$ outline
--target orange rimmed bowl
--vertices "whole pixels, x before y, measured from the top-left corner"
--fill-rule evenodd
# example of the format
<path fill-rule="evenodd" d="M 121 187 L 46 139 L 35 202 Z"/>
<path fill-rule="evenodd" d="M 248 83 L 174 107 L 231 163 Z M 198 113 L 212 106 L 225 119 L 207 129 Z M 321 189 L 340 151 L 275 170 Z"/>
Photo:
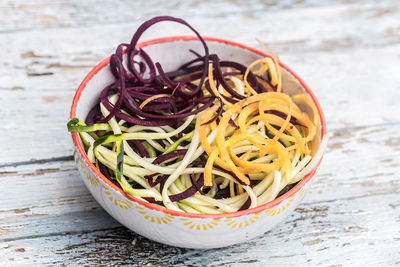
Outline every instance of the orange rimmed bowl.
<path fill-rule="evenodd" d="M 179 212 L 171 210 L 148 203 L 127 194 L 101 174 L 89 160 L 85 152 L 78 134 L 72 132 L 72 137 L 75 145 L 74 154 L 75 160 L 83 181 L 90 192 L 100 205 L 113 217 L 123 225 L 141 235 L 158 242 L 179 247 L 204 249 L 222 247 L 244 242 L 264 233 L 286 218 L 298 205 L 303 198 L 310 186 L 310 182 L 316 171 L 319 164 L 295 186 L 285 194 L 270 202 L 255 208 L 232 213 L 218 214 L 199 214 Z M 190 59 L 191 53 L 181 53 L 190 49 L 197 51 L 203 51 L 197 37 L 187 36 L 176 36 L 165 38 L 156 39 L 141 43 L 138 46 L 146 49 L 147 53 L 151 56 L 154 62 L 161 62 L 166 71 L 174 70 Z M 109 57 L 98 64 L 85 78 L 79 87 L 74 97 L 69 117 L 85 118 L 91 108 L 98 100 L 101 90 L 115 80 L 109 69 Z M 223 60 L 231 60 L 247 65 L 259 58 L 269 56 L 262 52 L 244 45 L 221 39 L 205 37 L 211 53 L 216 53 Z M 313 144 L 313 152 L 317 150 L 320 143 L 326 136 L 326 127 L 323 113 L 319 104 L 313 93 L 299 77 L 285 65 L 281 64 L 283 79 L 283 91 L 289 94 L 308 92 L 318 109 L 320 120 L 317 139 Z"/>

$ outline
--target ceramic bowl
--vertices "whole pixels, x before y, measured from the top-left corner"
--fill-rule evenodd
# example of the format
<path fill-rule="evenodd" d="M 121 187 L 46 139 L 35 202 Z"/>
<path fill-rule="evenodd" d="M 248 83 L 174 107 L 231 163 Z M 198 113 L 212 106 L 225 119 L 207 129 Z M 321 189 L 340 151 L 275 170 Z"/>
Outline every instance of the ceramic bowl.
<path fill-rule="evenodd" d="M 275 200 L 255 208 L 232 213 L 218 214 L 196 214 L 172 211 L 143 201 L 125 193 L 101 174 L 89 160 L 84 150 L 78 134 L 72 133 L 75 161 L 84 183 L 97 202 L 114 218 L 126 227 L 143 236 L 155 241 L 177 247 L 207 249 L 227 246 L 247 241 L 266 232 L 286 218 L 299 204 L 310 187 L 310 182 L 318 166 L 316 167 L 295 186 L 289 191 Z M 166 70 L 173 70 L 194 56 L 190 53 L 181 53 L 192 49 L 199 52 L 203 51 L 200 43 L 196 37 L 186 36 L 176 36 L 143 42 L 139 46 L 145 49 L 155 62 L 159 61 Z M 85 78 L 79 87 L 73 100 L 70 117 L 85 118 L 90 109 L 97 102 L 101 90 L 114 80 L 109 68 L 109 57 L 98 64 Z M 204 38 L 207 42 L 211 53 L 217 53 L 222 60 L 232 60 L 247 65 L 259 58 L 267 55 L 261 51 L 230 41 L 213 38 Z M 306 91 L 311 97 L 319 110 L 320 123 L 318 130 L 318 137 L 313 145 L 315 150 L 326 133 L 326 126 L 321 108 L 315 96 L 303 81 L 285 65 L 281 64 L 283 75 L 283 88 L 286 93 L 293 94 Z"/>

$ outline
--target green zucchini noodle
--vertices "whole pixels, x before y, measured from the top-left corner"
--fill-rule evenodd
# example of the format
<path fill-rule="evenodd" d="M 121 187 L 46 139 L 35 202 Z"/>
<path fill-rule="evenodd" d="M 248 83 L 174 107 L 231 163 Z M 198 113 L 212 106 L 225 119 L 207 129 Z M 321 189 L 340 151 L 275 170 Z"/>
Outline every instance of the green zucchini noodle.
<path fill-rule="evenodd" d="M 259 59 L 238 72 L 238 63 L 226 62 L 222 68 L 211 54 L 207 75 L 200 78 L 199 72 L 188 72 L 173 77 L 172 81 L 159 69 L 160 81 L 166 84 L 158 90 L 168 91 L 174 85 L 172 94 L 162 93 L 151 95 L 141 92 L 154 88 L 143 86 L 129 93 L 137 97 L 133 105 L 121 104 L 124 84 L 118 85 L 120 92 L 113 87 L 102 96 L 91 116 L 93 122 L 87 124 L 77 118 L 70 120 L 67 125 L 69 132 L 78 132 L 90 162 L 108 179 L 119 186 L 127 194 L 174 211 L 210 214 L 230 213 L 266 204 L 289 191 L 318 165 L 327 146 L 327 136 L 319 140 L 320 121 L 317 108 L 307 93 L 289 96 L 284 91 L 278 58 L 274 56 Z M 191 90 L 184 88 L 177 97 L 173 94 L 182 89 L 174 79 L 190 79 L 191 89 L 199 85 L 201 99 L 194 101 L 178 102 L 182 111 L 169 112 L 155 108 L 170 105 L 177 110 L 177 105 L 170 99 L 179 98 Z M 175 119 L 164 123 L 162 116 Z M 146 110 L 152 117 L 141 116 Z M 121 75 L 122 62 L 116 74 Z M 134 124 L 132 117 L 143 124 Z M 200 58 L 192 62 L 207 62 Z M 114 56 L 111 63 L 118 64 Z M 186 112 L 184 117 L 178 112 Z M 185 67 L 190 70 L 191 63 Z M 122 76 L 116 83 L 124 80 Z"/>

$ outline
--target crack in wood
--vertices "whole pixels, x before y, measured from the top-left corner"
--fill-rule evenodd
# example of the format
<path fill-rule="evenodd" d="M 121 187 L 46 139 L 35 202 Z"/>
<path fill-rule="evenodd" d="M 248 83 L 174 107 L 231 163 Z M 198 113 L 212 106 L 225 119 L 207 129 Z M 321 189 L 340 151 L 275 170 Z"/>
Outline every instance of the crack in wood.
<path fill-rule="evenodd" d="M 26 72 L 27 76 L 31 77 L 40 76 L 47 76 L 55 74 L 52 72 L 34 72 L 27 70 Z"/>
<path fill-rule="evenodd" d="M 55 63 L 51 63 L 46 66 L 46 69 L 54 68 L 58 68 L 64 70 L 76 69 L 89 68 L 93 68 L 93 65 L 75 65 L 67 64 Z"/>
<path fill-rule="evenodd" d="M 15 167 L 23 165 L 42 164 L 51 162 L 64 161 L 71 161 L 74 159 L 72 155 L 70 156 L 66 156 L 49 158 L 45 159 L 34 159 L 29 161 L 13 162 L 2 164 L 0 164 L 0 168 L 9 167 Z"/>
<path fill-rule="evenodd" d="M 0 242 L 7 242 L 23 240 L 27 240 L 41 238 L 55 237 L 59 236 L 72 235 L 78 235 L 94 233 L 98 232 L 100 233 L 106 231 L 111 231 L 117 229 L 123 229 L 126 231 L 131 231 L 124 227 L 120 226 L 116 227 L 111 227 L 98 229 L 94 230 L 80 231 L 67 231 L 55 233 L 47 234 L 41 234 L 28 236 L 13 238 L 8 238 L 0 239 Z"/>
<path fill-rule="evenodd" d="M 60 168 L 49 168 L 47 169 L 39 169 L 32 173 L 28 173 L 22 174 L 22 177 L 27 177 L 36 176 L 52 173 L 60 171 Z"/>
<path fill-rule="evenodd" d="M 25 88 L 21 86 L 13 86 L 11 87 L 0 87 L 0 91 L 21 91 L 25 90 Z"/>
<path fill-rule="evenodd" d="M 170 266 L 273 265 L 306 264 L 331 266 L 366 265 L 388 266 L 400 263 L 398 222 L 400 184 L 396 177 L 400 147 L 398 106 L 396 105 L 398 81 L 397 68 L 400 58 L 398 51 L 400 25 L 396 19 L 399 12 L 396 1 L 330 1 L 322 3 L 314 1 L 249 1 L 244 4 L 238 1 L 222 1 L 223 5 L 209 0 L 195 1 L 188 5 L 195 7 L 189 14 L 186 2 L 178 0 L 157 5 L 136 1 L 124 1 L 113 3 L 114 11 L 101 5 L 75 0 L 70 2 L 40 0 L 23 3 L 7 0 L 0 6 L 2 36 L 7 39 L 6 53 L 0 68 L 2 80 L 0 91 L 10 99 L 10 106 L 3 111 L 3 118 L 12 117 L 21 124 L 30 123 L 43 126 L 40 132 L 34 132 L 29 144 L 20 141 L 25 137 L 15 132 L 17 145 L 2 144 L 3 150 L 13 152 L 2 157 L 0 176 L 4 186 L 0 196 L 2 222 L 0 235 L 10 238 L 0 244 L 0 262 L 17 265 L 29 264 L 36 265 L 145 265 Z M 58 155 L 41 142 L 44 129 L 56 130 L 48 138 L 53 142 L 58 140 L 52 137 L 65 132 L 65 124 L 59 123 L 62 116 L 66 117 L 73 91 L 82 76 L 79 72 L 113 50 L 111 45 L 102 42 L 104 23 L 111 40 L 118 40 L 156 9 L 167 9 L 191 19 L 201 32 L 222 33 L 228 38 L 254 46 L 255 42 L 249 31 L 269 40 L 270 45 L 284 56 L 304 77 L 316 91 L 327 116 L 329 131 L 334 137 L 320 169 L 322 173 L 303 203 L 287 220 L 259 239 L 234 247 L 204 251 L 172 248 L 147 240 L 116 224 L 85 190 L 76 170 L 66 137 L 57 146 Z M 45 47 L 36 41 L 27 49 L 24 37 L 31 40 L 51 40 Z M 139 3 L 143 12 L 135 17 L 126 7 L 134 8 Z M 14 201 L 14 194 L 27 191 L 31 196 Z M 258 23 L 266 18 L 283 23 L 271 25 Z M 69 44 L 69 36 L 76 35 L 79 46 Z M 284 33 L 281 29 L 295 25 L 297 30 Z M 23 113 L 28 104 L 32 107 L 32 114 Z M 91 46 L 91 40 L 96 44 L 92 51 L 81 51 Z M 210 23 L 203 18 L 207 8 L 207 16 L 213 18 Z M 234 32 L 224 25 L 238 25 Z M 370 68 L 377 62 L 386 68 Z M 6 121 L 5 127 L 15 127 L 12 121 Z M 375 91 L 364 88 L 379 88 L 379 94 L 371 94 Z M 27 160 L 41 154 L 43 159 Z M 31 175 L 38 175 L 33 179 L 20 179 Z M 49 214 L 43 217 L 30 217 L 38 214 Z M 57 93 L 51 84 L 59 85 Z M 81 36 L 90 33 L 90 40 Z M 236 31 L 245 33 L 237 38 Z M 14 138 L 14 132 L 6 136 Z M 62 83 L 58 78 L 62 74 Z"/>
<path fill-rule="evenodd" d="M 21 53 L 21 58 L 51 58 L 54 56 L 48 55 L 41 55 L 35 54 L 33 51 L 29 50 L 31 51 L 27 51 L 23 53 Z"/>
<path fill-rule="evenodd" d="M 0 177 L 5 177 L 12 176 L 17 174 L 17 172 L 11 171 L 12 172 L 8 171 L 4 171 L 6 172 L 0 172 Z"/>

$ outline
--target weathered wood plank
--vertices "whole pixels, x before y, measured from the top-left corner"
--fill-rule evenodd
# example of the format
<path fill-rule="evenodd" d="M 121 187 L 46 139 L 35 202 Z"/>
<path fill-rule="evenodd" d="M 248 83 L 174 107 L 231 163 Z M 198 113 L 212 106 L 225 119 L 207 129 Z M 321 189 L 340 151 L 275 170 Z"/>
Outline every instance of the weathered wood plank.
<path fill-rule="evenodd" d="M 119 225 L 94 201 L 80 180 L 74 162 L 71 160 L 50 162 L 46 163 L 5 167 L 0 174 L 0 181 L 4 186 L 0 187 L 0 240 L 9 240 L 31 238 L 68 232 L 91 231 L 115 227 Z M 355 128 L 350 130 L 338 130 L 333 132 L 329 148 L 309 194 L 305 198 L 304 203 L 309 204 L 341 200 L 347 201 L 351 199 L 372 195 L 400 193 L 400 182 L 398 178 L 399 164 L 394 160 L 400 157 L 400 124 L 391 124 L 372 127 Z M 14 195 L 19 195 L 16 202 Z"/>
<path fill-rule="evenodd" d="M 107 265 L 114 264 L 218 266 L 223 265 L 253 265 L 257 266 L 298 264 L 327 265 L 367 265 L 384 266 L 400 264 L 400 233 L 398 227 L 400 220 L 400 182 L 398 178 L 400 149 L 400 109 L 397 102 L 400 97 L 400 78 L 398 74 L 400 61 L 400 11 L 397 0 L 371 1 L 257 1 L 148 1 L 111 1 L 99 3 L 95 1 L 3 0 L 0 4 L 0 42 L 2 49 L 2 59 L 0 65 L 0 97 L 3 101 L 0 111 L 0 146 L 3 152 L 0 157 L 0 261 L 7 265 L 38 264 Z M 299 209 L 283 223 L 266 235 L 249 243 L 224 249 L 202 251 L 171 248 L 151 242 L 121 227 L 94 201 L 80 181 L 71 156 L 71 142 L 65 128 L 71 100 L 76 87 L 91 67 L 113 51 L 116 44 L 129 40 L 133 32 L 144 19 L 167 12 L 186 19 L 203 34 L 233 40 L 257 47 L 255 37 L 262 39 L 292 68 L 301 75 L 318 96 L 325 112 L 332 137 L 329 148 L 312 189 Z M 189 34 L 183 27 L 155 27 L 144 39 L 168 35 Z"/>
<path fill-rule="evenodd" d="M 336 11 L 346 11 L 351 15 L 357 15 L 365 12 L 368 18 L 373 18 L 381 16 L 388 16 L 396 12 L 396 0 L 376 1 L 371 0 L 365 1 L 337 1 L 333 0 L 325 1 L 306 0 L 272 1 L 251 0 L 246 2 L 225 0 L 221 1 L 189 1 L 175 0 L 166 2 L 161 0 L 143 1 L 98 1 L 94 0 L 84 1 L 72 0 L 67 2 L 59 0 L 22 0 L 18 1 L 4 0 L 0 4 L 0 31 L 8 31 L 39 29 L 53 27 L 79 27 L 98 24 L 106 25 L 136 21 L 142 21 L 150 17 L 162 14 L 166 14 L 186 18 L 206 18 L 226 17 L 233 15 L 237 17 L 250 17 L 279 12 L 291 13 L 291 17 L 296 17 L 299 10 L 305 14 L 309 10 L 318 14 L 325 13 L 330 14 Z"/>
<path fill-rule="evenodd" d="M 399 63 L 398 44 L 387 47 L 369 48 L 354 51 L 354 47 L 371 46 L 379 46 L 399 42 L 398 32 L 400 21 L 393 19 L 400 10 L 392 8 L 394 1 L 387 1 L 382 4 L 360 6 L 356 4 L 347 5 L 317 6 L 311 4 L 300 12 L 296 10 L 284 10 L 280 12 L 263 13 L 262 9 L 253 16 L 248 16 L 244 13 L 233 13 L 222 17 L 218 16 L 211 20 L 201 17 L 194 17 L 189 19 L 203 34 L 235 40 L 256 46 L 254 38 L 257 36 L 268 43 L 277 53 L 282 55 L 282 60 L 291 66 L 304 77 L 320 98 L 327 115 L 329 127 L 339 128 L 343 125 L 365 125 L 364 115 L 370 118 L 368 124 L 381 123 L 385 121 L 398 121 L 396 105 L 392 100 L 396 98 L 399 84 L 399 76 L 395 74 Z M 133 31 L 144 18 L 138 18 L 127 23 L 96 26 L 91 24 L 84 28 L 75 28 L 35 30 L 31 32 L 2 33 L 0 37 L 7 45 L 4 49 L 3 65 L 0 66 L 0 95 L 8 100 L 5 108 L 0 111 L 0 128 L 21 142 L 8 142 L 10 136 L 1 140 L 1 146 L 8 150 L 12 147 L 11 154 L 1 156 L 0 162 L 20 161 L 68 156 L 70 151 L 68 138 L 63 138 L 60 143 L 59 136 L 65 136 L 65 122 L 60 118 L 67 118 L 69 107 L 74 90 L 88 70 L 102 58 L 111 53 L 116 44 L 129 39 Z M 182 28 L 163 28 L 163 35 L 189 33 Z M 145 39 L 160 35 L 161 28 L 156 28 Z M 260 23 L 264 16 L 267 21 L 285 21 L 285 23 Z M 294 31 L 285 29 L 286 25 L 296 25 L 298 30 Z M 350 91 L 352 102 L 353 109 L 348 108 Z M 380 90 L 369 90 L 365 95 L 365 88 L 383 88 Z M 380 66 L 380 68 L 363 68 L 367 65 Z M 38 2 L 38 6 L 47 4 L 51 6 L 50 2 Z M 336 97 L 328 97 L 332 91 L 337 93 Z M 22 140 L 27 140 L 26 132 L 29 132 L 29 144 Z M 44 8 L 31 8 L 41 13 Z M 25 40 L 32 40 L 27 49 Z M 35 6 L 36 2 L 28 2 L 28 6 Z M 378 12 L 381 8 L 390 12 Z M 381 90 L 388 92 L 382 97 Z M 235 31 L 231 30 L 231 25 L 235 25 Z M 355 75 L 348 75 L 350 69 Z M 314 27 L 317 20 L 319 27 Z"/>
<path fill-rule="evenodd" d="M 387 194 L 383 195 L 369 196 L 350 200 L 316 203 L 309 205 L 303 205 L 283 223 L 264 235 L 249 242 L 239 245 L 221 249 L 207 250 L 192 250 L 169 247 L 155 243 L 143 238 L 123 228 L 113 230 L 78 234 L 59 235 L 5 242 L 0 243 L 0 261 L 15 264 L 31 264 L 96 265 L 123 264 L 159 266 L 248 266 L 250 263 L 255 266 L 287 266 L 293 263 L 329 266 L 361 266 L 365 265 L 386 266 L 398 264 L 400 259 L 400 233 L 397 226 L 400 222 L 400 199 L 398 194 Z"/>
<path fill-rule="evenodd" d="M 305 200 L 306 203 L 337 200 L 343 198 L 350 198 L 359 197 L 365 195 L 375 195 L 383 193 L 388 193 L 399 192 L 400 188 L 400 182 L 398 178 L 398 172 L 400 164 L 397 160 L 400 156 L 400 124 L 389 124 L 371 127 L 350 128 L 333 131 L 324 160 L 322 161 L 321 168 L 317 174 L 317 178 L 310 193 Z"/>
<path fill-rule="evenodd" d="M 85 74 L 102 56 L 95 51 L 85 54 L 84 51 L 58 56 L 55 51 L 34 52 L 41 57 L 31 56 L 17 62 L 22 66 L 11 68 L 0 68 L 1 97 L 7 100 L 0 112 L 0 130 L 4 133 L 0 141 L 0 146 L 10 152 L 0 154 L 0 165 L 5 163 L 55 157 L 70 156 L 71 144 L 65 125 L 67 121 L 71 101 L 75 89 Z M 396 122 L 400 121 L 400 112 L 396 101 L 400 96 L 400 76 L 396 74 L 400 63 L 399 50 L 400 44 L 383 47 L 378 47 L 367 49 L 326 52 L 288 53 L 282 56 L 282 60 L 289 65 L 304 78 L 319 98 L 327 117 L 328 129 Z M 41 76 L 26 76 L 27 70 L 38 75 L 48 72 L 53 74 Z M 14 64 L 11 58 L 6 57 L 5 61 L 9 64 Z M 11 53 L 17 58 L 22 56 L 15 51 Z M 64 41 L 62 36 L 58 36 L 60 44 Z M 19 142 L 9 142 L 10 138 Z M 90 45 L 83 45 L 87 50 Z M 368 69 L 364 66 L 375 66 Z"/>
<path fill-rule="evenodd" d="M 70 161 L 52 162 L 44 164 L 22 165 L 22 166 L 6 168 L 1 174 L 0 178 L 3 185 L 0 191 L 0 239 L 11 239 L 44 236 L 63 233 L 96 230 L 107 228 L 107 229 L 119 226 L 117 222 L 104 211 L 92 197 L 80 179 L 74 161 Z M 15 196 L 18 196 L 18 201 L 15 200 Z"/>

